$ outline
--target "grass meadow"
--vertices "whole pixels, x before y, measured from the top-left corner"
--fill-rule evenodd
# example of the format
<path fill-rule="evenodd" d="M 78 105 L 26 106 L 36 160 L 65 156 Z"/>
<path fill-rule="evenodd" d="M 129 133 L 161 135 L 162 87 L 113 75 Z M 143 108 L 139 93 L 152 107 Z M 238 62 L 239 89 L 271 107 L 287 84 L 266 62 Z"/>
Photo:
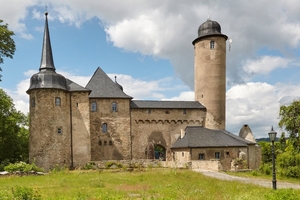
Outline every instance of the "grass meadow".
<path fill-rule="evenodd" d="M 176 199 L 182 200 L 186 199 L 191 200 L 195 199 L 212 200 L 261 200 L 265 199 L 270 200 L 279 200 L 300 199 L 300 190 L 290 189 L 284 189 L 274 190 L 250 184 L 244 184 L 240 182 L 217 180 L 189 170 L 179 169 L 169 169 L 153 168 L 149 169 L 137 170 L 130 172 L 123 170 L 89 170 L 77 170 L 71 171 L 65 170 L 58 172 L 52 172 L 46 175 L 40 176 L 4 176 L 0 177 L 0 200 L 5 199 L 27 199 L 84 200 L 107 199 Z M 35 193 L 34 197 L 24 195 L 29 188 Z M 18 188 L 23 195 L 15 195 Z"/>

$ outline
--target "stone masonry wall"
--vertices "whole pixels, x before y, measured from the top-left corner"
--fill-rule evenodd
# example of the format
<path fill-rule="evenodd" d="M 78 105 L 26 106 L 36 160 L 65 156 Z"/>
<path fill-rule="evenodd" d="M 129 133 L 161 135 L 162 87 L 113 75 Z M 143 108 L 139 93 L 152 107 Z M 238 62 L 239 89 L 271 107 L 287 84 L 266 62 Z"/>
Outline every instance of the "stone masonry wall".
<path fill-rule="evenodd" d="M 160 145 L 166 149 L 165 155 L 165 160 L 168 161 L 172 160 L 172 153 L 170 148 L 180 136 L 181 130 L 186 128 L 186 126 L 202 126 L 205 115 L 205 110 L 197 109 L 186 109 L 184 112 L 184 109 L 132 109 L 131 111 L 132 141 L 132 151 L 134 159 L 143 159 L 147 158 L 146 152 L 148 144 L 151 143 L 154 145 Z"/>
<path fill-rule="evenodd" d="M 93 101 L 97 103 L 97 108 L 96 112 L 90 111 L 90 119 L 91 141 L 91 159 L 95 161 L 104 160 L 117 160 L 130 159 L 131 155 L 130 146 L 130 99 L 90 99 L 90 107 Z M 112 104 L 113 102 L 117 103 L 117 111 L 112 111 Z M 104 123 L 107 124 L 107 132 L 103 132 L 102 127 Z"/>
<path fill-rule="evenodd" d="M 44 168 L 47 171 L 57 165 L 70 167 L 71 162 L 70 133 L 70 100 L 69 95 L 66 91 L 54 89 L 40 89 L 30 91 L 30 124 L 29 147 L 29 158 L 30 162 L 35 162 L 37 166 Z M 61 98 L 61 106 L 55 106 L 55 98 L 57 97 Z"/>
<path fill-rule="evenodd" d="M 205 127 L 207 128 L 220 130 L 225 129 L 225 119 L 226 115 L 225 111 L 226 107 L 226 41 L 224 37 L 220 36 L 212 36 L 203 38 L 195 43 L 194 53 L 195 55 L 194 76 L 195 94 L 195 100 L 198 101 L 207 108 L 207 114 L 205 122 Z M 210 50 L 210 40 L 215 42 L 214 48 Z"/>
<path fill-rule="evenodd" d="M 72 135 L 73 163 L 73 167 L 75 168 L 79 166 L 83 166 L 91 160 L 91 151 L 90 128 L 90 124 L 89 101 L 89 92 L 72 92 L 71 96 L 72 102 L 71 100 L 72 112 Z"/>

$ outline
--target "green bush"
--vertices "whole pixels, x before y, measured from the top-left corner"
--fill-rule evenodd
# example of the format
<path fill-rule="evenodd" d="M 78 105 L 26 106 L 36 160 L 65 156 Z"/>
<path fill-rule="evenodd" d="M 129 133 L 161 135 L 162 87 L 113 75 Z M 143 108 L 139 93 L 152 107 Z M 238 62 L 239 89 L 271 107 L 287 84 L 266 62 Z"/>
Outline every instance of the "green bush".
<path fill-rule="evenodd" d="M 14 199 L 19 200 L 38 200 L 42 199 L 41 196 L 41 194 L 40 196 L 36 190 L 35 192 L 32 188 L 24 187 L 26 186 L 22 187 L 18 187 L 18 185 L 15 190 L 13 188 L 13 191 L 12 191 Z"/>
<path fill-rule="evenodd" d="M 10 163 L 8 159 L 3 160 L 0 164 L 0 171 L 6 170 L 5 169 L 4 170 L 5 166 L 9 165 Z"/>
<path fill-rule="evenodd" d="M 10 163 L 10 164 L 4 167 L 4 170 L 10 172 L 14 172 L 18 171 L 23 172 L 28 172 L 32 171 L 41 172 L 44 170 L 38 167 L 33 163 L 34 164 L 28 164 L 24 162 L 19 162 L 17 163 L 13 163 L 15 164 Z"/>
<path fill-rule="evenodd" d="M 270 175 L 272 171 L 272 164 L 270 163 L 265 163 L 261 165 L 259 169 L 261 172 L 267 175 Z"/>

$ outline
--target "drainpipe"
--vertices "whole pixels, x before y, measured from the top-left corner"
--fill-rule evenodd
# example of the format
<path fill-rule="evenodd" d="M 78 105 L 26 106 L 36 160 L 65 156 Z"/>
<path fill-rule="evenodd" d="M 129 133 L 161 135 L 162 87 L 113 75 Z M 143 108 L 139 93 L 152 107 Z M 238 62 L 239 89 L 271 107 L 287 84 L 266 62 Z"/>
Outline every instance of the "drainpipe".
<path fill-rule="evenodd" d="M 72 128 L 73 130 L 72 123 L 72 96 L 70 91 L 70 134 L 71 150 L 71 169 L 74 169 L 74 165 L 73 154 L 73 135 Z"/>

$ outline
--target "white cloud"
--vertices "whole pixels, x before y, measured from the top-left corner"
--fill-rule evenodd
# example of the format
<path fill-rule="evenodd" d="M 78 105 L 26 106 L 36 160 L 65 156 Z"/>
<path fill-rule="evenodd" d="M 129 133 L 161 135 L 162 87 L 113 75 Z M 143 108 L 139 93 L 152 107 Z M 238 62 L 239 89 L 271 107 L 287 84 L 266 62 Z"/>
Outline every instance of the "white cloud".
<path fill-rule="evenodd" d="M 252 76 L 260 74 L 266 75 L 270 73 L 272 71 L 278 68 L 287 68 L 288 66 L 292 61 L 292 60 L 276 56 L 263 56 L 255 60 L 247 60 L 244 65 L 243 68 L 245 71 L 249 76 Z"/>

